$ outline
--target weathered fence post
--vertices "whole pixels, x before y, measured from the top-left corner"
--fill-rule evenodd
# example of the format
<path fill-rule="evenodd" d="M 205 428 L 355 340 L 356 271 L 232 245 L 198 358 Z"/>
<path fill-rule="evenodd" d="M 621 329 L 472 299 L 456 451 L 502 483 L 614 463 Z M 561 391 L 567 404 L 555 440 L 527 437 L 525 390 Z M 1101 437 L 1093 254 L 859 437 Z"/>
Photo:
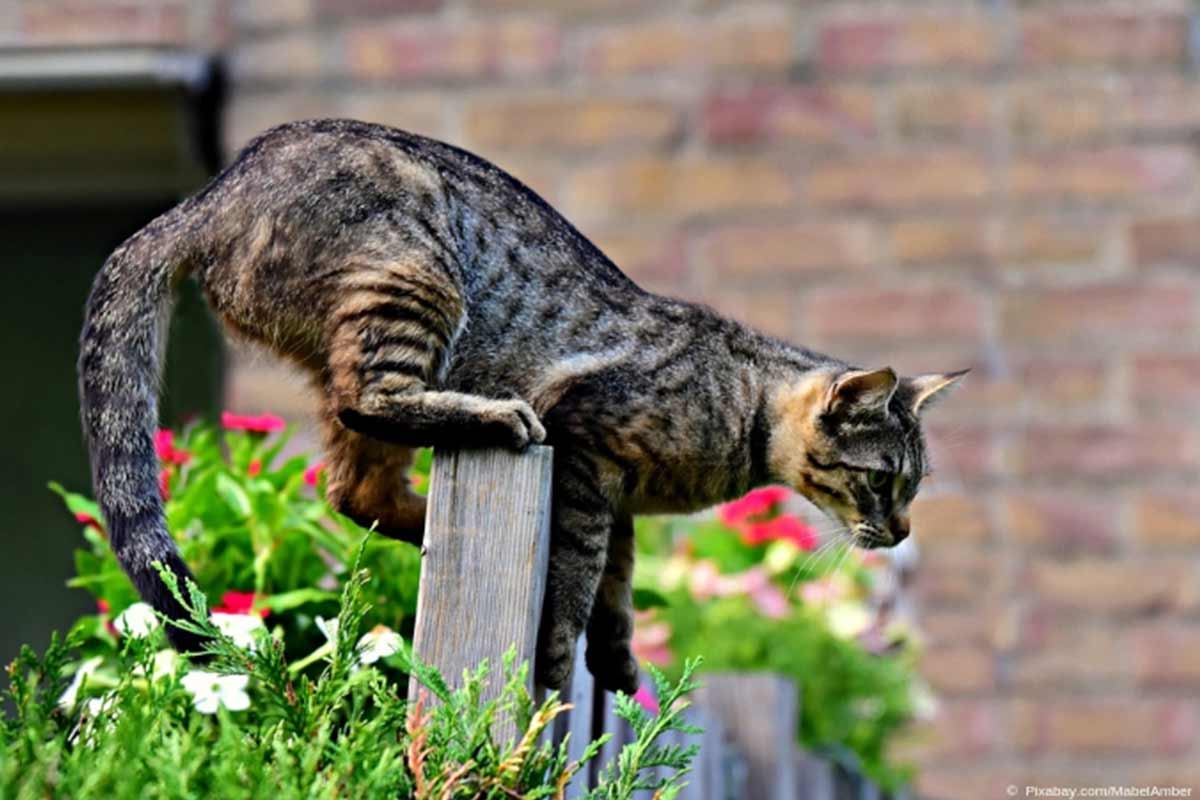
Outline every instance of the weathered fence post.
<path fill-rule="evenodd" d="M 725 673 L 706 675 L 698 700 L 710 716 L 720 719 L 727 737 L 740 751 L 748 768 L 745 797 L 760 800 L 796 800 L 797 787 L 794 753 L 798 704 L 796 685 L 782 676 L 763 673 Z"/>
<path fill-rule="evenodd" d="M 535 446 L 520 454 L 497 449 L 437 451 L 433 459 L 413 649 L 419 660 L 437 667 L 452 685 L 459 683 L 464 669 L 474 669 L 485 657 L 493 669 L 487 696 L 495 696 L 501 686 L 500 665 L 505 651 L 514 647 L 518 661 L 528 662 L 532 672 L 548 562 L 552 467 L 552 448 Z M 416 697 L 416 681 L 410 683 L 409 697 Z"/>

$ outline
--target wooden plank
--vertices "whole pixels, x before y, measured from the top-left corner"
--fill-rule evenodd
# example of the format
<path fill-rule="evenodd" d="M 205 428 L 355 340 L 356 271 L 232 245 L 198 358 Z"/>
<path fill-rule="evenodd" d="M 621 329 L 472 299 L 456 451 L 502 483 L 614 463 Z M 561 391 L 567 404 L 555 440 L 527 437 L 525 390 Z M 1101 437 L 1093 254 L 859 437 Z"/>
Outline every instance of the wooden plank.
<path fill-rule="evenodd" d="M 796 800 L 796 782 L 794 752 L 798 705 L 796 687 L 792 681 L 781 676 L 762 673 L 719 673 L 706 675 L 704 686 L 699 690 L 698 702 L 713 716 L 720 720 L 731 743 L 741 754 L 747 766 L 745 796 L 767 800 Z"/>
<path fill-rule="evenodd" d="M 519 661 L 529 662 L 531 677 L 548 562 L 552 471 L 552 449 L 535 446 L 520 454 L 499 449 L 436 451 L 432 470 L 414 639 L 414 652 L 423 662 L 436 666 L 452 686 L 460 684 L 462 673 L 487 659 L 494 669 L 486 697 L 494 697 L 502 684 L 500 669 L 503 653 L 514 647 Z M 417 685 L 411 681 L 408 696 L 415 697 Z"/>
<path fill-rule="evenodd" d="M 799 800 L 829 800 L 834 797 L 834 785 L 833 768 L 829 761 L 818 757 L 797 747 L 796 758 L 797 786 L 797 793 Z"/>
<path fill-rule="evenodd" d="M 577 643 L 574 665 L 570 684 L 563 693 L 564 700 L 572 704 L 573 709 L 555 719 L 553 741 L 557 745 L 569 735 L 568 746 L 568 756 L 571 761 L 578 761 L 593 738 L 593 714 L 595 706 L 595 688 L 593 679 L 586 666 L 585 659 L 586 641 L 582 636 Z M 567 787 L 566 797 L 582 797 L 588 788 L 589 767 L 585 767 L 573 776 Z"/>

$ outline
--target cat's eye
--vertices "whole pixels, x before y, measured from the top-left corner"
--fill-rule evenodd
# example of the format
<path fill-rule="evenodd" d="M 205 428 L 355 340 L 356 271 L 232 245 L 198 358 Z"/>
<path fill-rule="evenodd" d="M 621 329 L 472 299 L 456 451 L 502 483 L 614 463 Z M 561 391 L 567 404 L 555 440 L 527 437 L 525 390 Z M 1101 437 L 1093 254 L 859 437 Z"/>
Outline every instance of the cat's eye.
<path fill-rule="evenodd" d="M 873 490 L 880 491 L 889 487 L 893 480 L 893 474 L 889 472 L 881 470 L 870 470 L 867 475 L 869 487 Z"/>

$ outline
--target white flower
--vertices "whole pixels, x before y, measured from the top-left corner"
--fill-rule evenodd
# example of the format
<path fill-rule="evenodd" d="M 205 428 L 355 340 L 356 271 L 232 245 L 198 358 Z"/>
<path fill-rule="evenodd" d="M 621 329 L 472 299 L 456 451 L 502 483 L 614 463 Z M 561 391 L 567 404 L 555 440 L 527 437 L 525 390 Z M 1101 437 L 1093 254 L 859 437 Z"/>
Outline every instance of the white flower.
<path fill-rule="evenodd" d="M 257 631 L 265 630 L 265 626 L 260 616 L 256 614 L 231 614 L 220 612 L 212 612 L 211 620 L 215 627 L 223 634 L 228 637 L 238 646 L 251 651 L 255 649 Z"/>
<path fill-rule="evenodd" d="M 842 602 L 833 606 L 828 610 L 826 618 L 830 629 L 834 635 L 844 639 L 852 639 L 856 637 L 868 628 L 872 621 L 870 613 L 860 604 L 853 602 Z"/>
<path fill-rule="evenodd" d="M 338 632 L 338 620 L 335 618 L 327 620 L 320 616 L 317 616 L 314 621 L 316 626 L 329 642 L 336 644 Z"/>
<path fill-rule="evenodd" d="M 250 699 L 246 691 L 248 675 L 225 675 L 204 671 L 190 671 L 181 678 L 181 684 L 193 697 L 194 706 L 199 713 L 214 714 L 222 706 L 231 711 L 245 710 L 250 704 Z"/>
<path fill-rule="evenodd" d="M 138 602 L 129 606 L 113 620 L 114 627 L 123 635 L 135 638 L 143 638 L 149 635 L 159 627 L 160 622 L 154 609 L 149 605 L 143 602 Z"/>
<path fill-rule="evenodd" d="M 94 744 L 96 728 L 102 717 L 111 717 L 117 710 L 117 696 L 115 692 L 109 692 L 99 697 L 93 697 L 88 699 L 83 703 L 79 719 L 67 738 L 71 744 L 77 743 L 82 736 L 85 743 L 89 745 Z M 111 730 L 115 728 L 115 721 L 108 718 L 105 722 L 106 729 Z"/>
<path fill-rule="evenodd" d="M 377 625 L 370 631 L 362 636 L 358 643 L 359 660 L 361 664 L 366 665 L 372 664 L 399 651 L 401 646 L 401 636 L 385 625 Z"/>
<path fill-rule="evenodd" d="M 69 710 L 74 707 L 78 693 L 84 684 L 87 678 L 96 672 L 103 662 L 103 657 L 97 656 L 82 662 L 78 668 L 71 683 L 59 698 L 59 707 Z"/>

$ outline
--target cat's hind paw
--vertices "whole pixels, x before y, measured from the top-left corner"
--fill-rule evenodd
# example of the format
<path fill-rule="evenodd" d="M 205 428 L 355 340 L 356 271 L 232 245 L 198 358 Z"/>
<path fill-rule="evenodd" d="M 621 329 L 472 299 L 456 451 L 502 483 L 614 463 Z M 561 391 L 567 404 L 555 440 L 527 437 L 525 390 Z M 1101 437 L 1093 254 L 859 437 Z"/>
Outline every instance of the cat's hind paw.
<path fill-rule="evenodd" d="M 634 694 L 639 687 L 640 677 L 638 663 L 627 646 L 597 649 L 589 647 L 586 656 L 587 666 L 597 684 L 609 692 L 623 692 L 629 695 Z"/>

